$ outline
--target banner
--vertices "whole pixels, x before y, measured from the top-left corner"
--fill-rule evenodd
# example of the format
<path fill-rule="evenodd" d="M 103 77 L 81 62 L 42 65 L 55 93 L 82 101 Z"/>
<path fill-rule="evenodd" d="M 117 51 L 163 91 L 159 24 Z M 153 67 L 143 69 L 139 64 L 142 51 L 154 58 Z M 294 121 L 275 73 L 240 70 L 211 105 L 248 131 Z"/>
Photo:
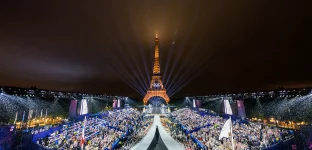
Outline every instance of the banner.
<path fill-rule="evenodd" d="M 238 115 L 238 116 L 242 118 L 246 118 L 246 114 L 245 110 L 244 101 L 242 100 L 237 100 Z"/>
<path fill-rule="evenodd" d="M 80 115 L 83 115 L 88 113 L 87 99 L 86 101 L 86 99 L 82 99 L 81 104 L 80 111 Z"/>
<path fill-rule="evenodd" d="M 229 100 L 224 100 L 224 106 L 225 114 L 233 115 L 230 103 L 229 104 Z"/>
<path fill-rule="evenodd" d="M 77 112 L 77 108 L 78 100 L 71 100 L 70 106 L 69 109 L 69 118 L 75 118 L 78 113 Z"/>

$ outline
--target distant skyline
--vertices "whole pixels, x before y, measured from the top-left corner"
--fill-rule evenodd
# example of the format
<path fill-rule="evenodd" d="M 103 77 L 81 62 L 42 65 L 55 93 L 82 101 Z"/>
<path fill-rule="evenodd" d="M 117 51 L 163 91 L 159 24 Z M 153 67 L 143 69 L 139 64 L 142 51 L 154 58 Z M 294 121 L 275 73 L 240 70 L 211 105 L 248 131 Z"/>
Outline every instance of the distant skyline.
<path fill-rule="evenodd" d="M 0 86 L 35 87 L 42 89 L 120 95 L 143 98 L 139 91 L 146 91 L 152 74 L 153 58 L 153 45 L 155 34 L 158 34 L 160 41 L 160 58 L 161 72 L 165 86 L 174 96 L 197 95 L 206 95 L 216 93 L 255 91 L 275 89 L 279 87 L 289 88 L 308 87 L 312 86 L 311 57 L 312 42 L 311 33 L 311 17 L 312 11 L 307 4 L 297 1 L 289 3 L 282 1 L 269 2 L 263 1 L 252 1 L 228 2 L 199 0 L 195 2 L 185 0 L 161 1 L 149 1 L 137 0 L 129 1 L 115 0 L 117 1 L 63 2 L 32 1 L 32 3 L 20 1 L 14 1 L 1 2 L 0 27 Z"/>

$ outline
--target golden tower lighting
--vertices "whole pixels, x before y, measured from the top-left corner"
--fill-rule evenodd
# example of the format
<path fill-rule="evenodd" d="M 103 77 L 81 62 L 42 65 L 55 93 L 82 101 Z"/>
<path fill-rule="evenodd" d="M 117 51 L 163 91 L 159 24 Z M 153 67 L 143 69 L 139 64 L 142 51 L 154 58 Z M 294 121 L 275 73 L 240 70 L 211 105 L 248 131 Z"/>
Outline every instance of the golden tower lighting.
<path fill-rule="evenodd" d="M 161 78 L 160 72 L 159 57 L 159 41 L 158 36 L 156 33 L 155 40 L 155 47 L 154 62 L 152 79 L 150 85 L 150 86 L 144 98 L 143 99 L 144 104 L 147 104 L 148 100 L 153 97 L 157 96 L 163 98 L 167 104 L 170 100 L 166 92 L 166 90 L 163 85 Z"/>

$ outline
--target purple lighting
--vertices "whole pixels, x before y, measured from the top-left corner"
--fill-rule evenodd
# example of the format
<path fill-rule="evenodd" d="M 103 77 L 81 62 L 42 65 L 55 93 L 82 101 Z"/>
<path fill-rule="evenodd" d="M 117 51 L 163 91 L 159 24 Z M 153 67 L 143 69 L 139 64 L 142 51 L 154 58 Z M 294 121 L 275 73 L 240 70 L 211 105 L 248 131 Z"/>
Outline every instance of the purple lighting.
<path fill-rule="evenodd" d="M 117 100 L 115 98 L 113 101 L 113 108 L 117 108 Z"/>
<path fill-rule="evenodd" d="M 244 102 L 243 100 L 237 100 L 238 115 L 239 117 L 246 118 L 246 116 Z"/>
<path fill-rule="evenodd" d="M 201 108 L 201 105 L 200 100 L 196 100 L 196 106 L 197 108 Z"/>
<path fill-rule="evenodd" d="M 76 117 L 77 102 L 79 101 L 75 100 L 71 100 L 69 112 L 69 117 L 72 118 Z"/>

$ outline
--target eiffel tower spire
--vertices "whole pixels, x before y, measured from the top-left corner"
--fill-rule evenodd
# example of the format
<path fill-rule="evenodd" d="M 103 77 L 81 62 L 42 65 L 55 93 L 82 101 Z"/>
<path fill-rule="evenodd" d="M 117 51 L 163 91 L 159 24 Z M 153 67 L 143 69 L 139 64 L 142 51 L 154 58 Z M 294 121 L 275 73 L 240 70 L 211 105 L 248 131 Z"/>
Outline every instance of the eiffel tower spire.
<path fill-rule="evenodd" d="M 153 75 L 160 75 L 160 71 L 159 56 L 159 43 L 158 45 L 159 41 L 158 36 L 156 33 L 155 40 L 154 39 L 155 43 L 155 49 L 154 60 Z"/>

